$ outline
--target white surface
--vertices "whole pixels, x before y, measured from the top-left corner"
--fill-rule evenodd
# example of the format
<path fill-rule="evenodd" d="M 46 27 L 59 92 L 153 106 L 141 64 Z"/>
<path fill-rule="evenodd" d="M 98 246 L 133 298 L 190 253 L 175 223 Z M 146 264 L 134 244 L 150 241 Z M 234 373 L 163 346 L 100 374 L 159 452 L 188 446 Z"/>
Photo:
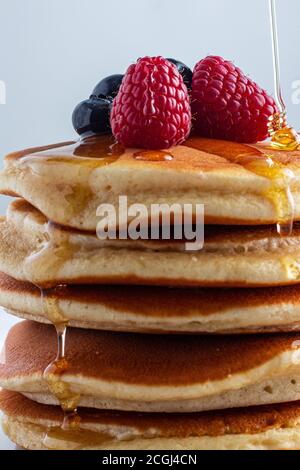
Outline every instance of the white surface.
<path fill-rule="evenodd" d="M 0 307 L 0 348 L 2 351 L 3 344 L 7 333 L 13 324 L 14 324 L 21 320 L 7 314 Z M 13 450 L 15 449 L 15 445 L 9 441 L 5 435 L 4 434 L 1 427 L 0 428 L 0 450 Z"/>

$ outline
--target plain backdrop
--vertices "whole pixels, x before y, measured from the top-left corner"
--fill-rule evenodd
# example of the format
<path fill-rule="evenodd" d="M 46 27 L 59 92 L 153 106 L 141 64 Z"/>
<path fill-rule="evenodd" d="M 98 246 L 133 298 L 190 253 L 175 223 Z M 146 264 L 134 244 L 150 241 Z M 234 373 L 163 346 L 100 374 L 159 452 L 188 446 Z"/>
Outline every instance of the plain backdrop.
<path fill-rule="evenodd" d="M 113 73 L 123 73 L 131 62 L 144 55 L 162 55 L 179 59 L 193 67 L 197 61 L 209 54 L 216 54 L 232 60 L 261 85 L 272 93 L 273 83 L 271 48 L 268 9 L 268 0 L 64 0 L 0 0 L 0 78 L 6 85 L 6 105 L 0 105 L 0 157 L 10 151 L 25 147 L 64 141 L 75 137 L 71 122 L 71 114 L 76 104 L 87 97 L 101 78 Z M 277 0 L 278 8 L 283 86 L 291 123 L 300 130 L 300 105 L 291 104 L 292 83 L 300 78 L 300 53 L 299 28 L 300 0 Z M 3 196 L 0 201 L 0 209 L 4 211 L 7 201 Z"/>

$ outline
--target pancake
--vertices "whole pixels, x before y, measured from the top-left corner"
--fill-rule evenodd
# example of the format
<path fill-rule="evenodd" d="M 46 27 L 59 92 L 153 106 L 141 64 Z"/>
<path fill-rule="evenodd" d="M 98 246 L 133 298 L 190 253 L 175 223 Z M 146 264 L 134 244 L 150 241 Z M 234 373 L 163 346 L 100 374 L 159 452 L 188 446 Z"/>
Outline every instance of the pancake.
<path fill-rule="evenodd" d="M 63 228 L 48 222 L 42 214 L 22 199 L 11 202 L 6 218 L 0 218 L 0 270 L 18 280 L 30 282 L 43 287 L 51 287 L 62 284 L 135 284 L 188 287 L 256 287 L 298 284 L 300 280 L 300 226 L 296 224 L 290 236 L 280 237 L 274 227 L 242 227 L 206 226 L 204 248 L 199 251 L 186 251 L 185 241 L 173 240 L 100 240 L 96 235 Z"/>
<path fill-rule="evenodd" d="M 197 333 L 224 334 L 278 332 L 298 331 L 300 327 L 300 286 L 252 289 L 215 289 L 211 288 L 185 289 L 138 286 L 96 286 L 60 286 L 51 290 L 47 294 L 63 318 L 73 327 L 146 333 Z M 18 317 L 45 323 L 49 322 L 41 290 L 31 283 L 18 281 L 0 272 L 0 304 L 10 313 Z"/>
<path fill-rule="evenodd" d="M 66 383 L 71 394 L 80 396 L 79 406 L 103 409 L 150 412 L 192 412 L 295 401 L 300 399 L 300 374 L 299 370 L 300 344 L 300 334 L 254 336 L 176 336 L 142 335 L 98 331 L 69 328 L 67 334 L 66 354 L 67 370 L 60 375 L 61 380 Z M 43 376 L 46 367 L 56 358 L 57 338 L 53 327 L 28 321 L 17 324 L 10 330 L 2 352 L 0 364 L 0 386 L 6 389 L 19 392 L 36 401 L 46 404 L 59 404 L 50 392 Z"/>
<path fill-rule="evenodd" d="M 170 149 L 166 152 L 147 152 L 136 149 L 125 149 L 115 144 L 112 137 L 91 137 L 84 140 L 26 150 L 8 155 L 5 160 L 5 167 L 0 176 L 0 191 L 4 194 L 23 197 L 42 212 L 50 220 L 62 225 L 89 231 L 95 231 L 97 223 L 96 210 L 101 203 L 111 203 L 118 210 L 119 195 L 127 195 L 129 205 L 136 203 L 143 204 L 150 210 L 151 204 L 168 203 L 193 204 L 194 212 L 196 204 L 205 204 L 206 224 L 222 224 L 255 225 L 273 224 L 291 216 L 290 199 L 290 190 L 295 202 L 295 218 L 300 221 L 300 151 L 286 152 L 269 149 L 266 143 L 251 146 L 216 140 L 192 138 L 182 145 Z"/>
<path fill-rule="evenodd" d="M 4 412 L 3 426 L 6 433 L 16 444 L 24 448 L 34 450 L 101 450 L 229 450 L 296 450 L 300 448 L 300 402 L 251 408 L 192 414 L 141 414 L 124 412 L 102 411 L 90 409 L 79 409 L 79 415 L 81 419 L 75 431 L 62 431 L 63 413 L 59 407 L 38 404 L 17 393 L 2 390 L 0 394 L 0 408 Z"/>

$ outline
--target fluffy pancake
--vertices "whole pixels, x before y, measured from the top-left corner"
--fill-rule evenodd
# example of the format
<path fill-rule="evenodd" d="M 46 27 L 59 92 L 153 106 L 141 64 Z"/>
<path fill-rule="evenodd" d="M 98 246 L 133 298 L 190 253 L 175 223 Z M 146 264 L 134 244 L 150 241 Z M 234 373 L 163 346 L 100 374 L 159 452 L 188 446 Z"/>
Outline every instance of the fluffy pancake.
<path fill-rule="evenodd" d="M 0 176 L 0 189 L 2 193 L 22 197 L 40 210 L 48 219 L 60 224 L 84 230 L 95 230 L 97 222 L 96 213 L 97 207 L 103 203 L 113 204 L 117 210 L 119 194 L 128 195 L 128 205 L 136 203 L 143 204 L 149 209 L 151 204 L 164 203 L 170 204 L 179 203 L 205 204 L 206 223 L 256 225 L 277 223 L 284 215 L 279 213 L 286 204 L 286 198 L 290 188 L 295 202 L 296 210 L 295 219 L 300 220 L 300 152 L 279 152 L 262 144 L 251 146 L 228 142 L 196 138 L 189 139 L 185 144 L 169 149 L 167 159 L 156 152 L 142 152 L 137 149 L 123 149 L 119 146 L 114 145 L 111 137 L 93 137 L 79 142 L 61 144 L 18 152 L 8 155 L 5 160 L 5 168 Z M 261 168 L 261 161 L 267 157 L 270 168 Z"/>
<path fill-rule="evenodd" d="M 99 408 L 149 412 L 189 412 L 257 405 L 300 400 L 299 374 L 300 334 L 255 336 L 224 336 L 218 337 L 139 335 L 68 328 L 67 336 L 66 357 L 68 365 L 67 370 L 60 376 L 72 393 L 81 395 L 79 406 Z M 0 387 L 20 392 L 36 401 L 47 404 L 57 404 L 56 399 L 50 393 L 43 377 L 44 369 L 55 359 L 57 344 L 54 327 L 26 321 L 13 327 L 7 337 L 0 361 Z"/>
<path fill-rule="evenodd" d="M 13 202 L 8 209 L 7 218 L 0 218 L 0 270 L 20 281 L 28 281 L 40 286 L 49 287 L 61 284 L 103 283 L 161 285 L 187 287 L 203 286 L 246 287 L 298 284 L 300 280 L 300 226 L 296 225 L 291 236 L 280 237 L 274 227 L 241 227 L 207 226 L 205 230 L 205 245 L 201 251 L 186 251 L 184 242 L 176 240 L 167 241 L 139 240 L 99 240 L 96 235 L 63 228 L 49 223 L 42 214 L 22 199 Z"/>
<path fill-rule="evenodd" d="M 0 407 L 4 414 L 3 424 L 5 432 L 18 445 L 28 449 L 37 450 L 49 449 L 68 450 L 74 449 L 147 450 L 274 450 L 295 450 L 300 448 L 300 402 L 252 408 L 220 411 L 197 414 L 142 414 L 99 411 L 91 409 L 79 409 L 79 415 L 81 420 L 75 433 L 59 430 L 63 420 L 61 408 L 38 404 L 17 393 L 2 390 L 0 394 Z"/>
<path fill-rule="evenodd" d="M 118 331 L 164 333 L 235 333 L 280 332 L 296 331 L 300 329 L 300 286 L 252 289 L 167 289 L 162 287 L 126 286 L 95 286 L 59 286 L 46 293 L 62 316 L 73 327 Z M 19 317 L 44 323 L 49 323 L 47 311 L 44 305 L 45 291 L 41 296 L 41 290 L 32 284 L 16 280 L 0 272 L 0 303 L 9 312 Z"/>

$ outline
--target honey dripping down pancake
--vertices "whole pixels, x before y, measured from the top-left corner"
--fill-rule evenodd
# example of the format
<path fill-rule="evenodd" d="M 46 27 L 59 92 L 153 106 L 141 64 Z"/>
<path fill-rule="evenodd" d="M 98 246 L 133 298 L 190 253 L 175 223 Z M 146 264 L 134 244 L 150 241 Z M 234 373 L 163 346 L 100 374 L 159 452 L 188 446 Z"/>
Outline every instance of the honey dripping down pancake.
<path fill-rule="evenodd" d="M 59 285 L 50 289 L 45 289 L 39 286 L 43 311 L 50 323 L 52 323 L 56 330 L 57 340 L 57 358 L 44 370 L 44 378 L 47 383 L 50 392 L 57 398 L 64 413 L 64 419 L 61 427 L 56 427 L 48 430 L 45 435 L 43 444 L 47 448 L 51 449 L 51 442 L 59 440 L 61 435 L 66 435 L 73 440 L 76 435 L 76 442 L 80 441 L 80 433 L 77 429 L 80 419 L 77 410 L 77 406 L 80 399 L 80 395 L 72 393 L 68 384 L 62 380 L 62 376 L 68 369 L 68 361 L 66 357 L 66 341 L 68 322 L 63 313 L 60 309 L 56 298 L 55 297 L 55 292 L 64 287 Z M 60 256 L 60 250 L 53 262 L 58 269 L 64 258 Z M 52 229 L 49 221 L 47 228 L 48 231 Z M 67 245 L 62 243 L 59 249 Z M 67 249 L 72 249 L 70 244 Z"/>
<path fill-rule="evenodd" d="M 77 412 L 77 406 L 80 399 L 80 395 L 74 395 L 70 390 L 69 386 L 62 380 L 61 375 L 68 370 L 68 363 L 65 352 L 66 348 L 66 341 L 68 322 L 59 308 L 58 303 L 53 296 L 55 289 L 44 289 L 40 288 L 41 293 L 42 307 L 49 321 L 54 325 L 57 335 L 57 357 L 46 369 L 44 373 L 44 377 L 48 385 L 50 392 L 57 398 L 64 413 L 64 420 L 61 428 L 55 428 L 48 431 L 45 436 L 44 441 L 45 447 L 51 447 L 49 443 L 54 439 L 58 439 L 61 434 L 72 433 L 72 439 L 76 436 L 76 443 L 80 438 L 80 431 L 76 431 L 77 426 L 80 419 Z M 101 141 L 101 148 L 98 141 L 98 146 L 90 145 L 90 140 L 74 145 L 74 156 L 77 152 L 87 157 L 94 157 L 93 151 L 96 150 L 97 156 L 96 160 L 87 159 L 78 161 L 78 164 L 86 166 L 92 170 L 95 166 L 99 167 L 99 152 L 102 154 L 101 163 L 103 165 L 109 164 L 117 159 L 120 153 L 118 145 L 106 140 Z M 74 193 L 70 199 L 75 203 L 74 211 L 85 205 L 87 200 L 91 196 L 87 193 L 79 193 L 74 199 Z M 59 269 L 60 259 L 60 251 L 54 261 Z M 49 222 L 47 230 L 51 230 L 51 223 Z M 71 250 L 73 246 L 69 245 L 67 249 Z M 50 159 L 52 163 L 55 159 Z M 60 288 L 58 285 L 56 289 Z"/>
<path fill-rule="evenodd" d="M 277 217 L 277 225 L 278 233 L 283 236 L 291 234 L 293 228 L 295 209 L 294 201 L 290 187 L 295 177 L 293 171 L 285 167 L 284 162 L 282 163 L 279 159 L 275 159 L 268 147 L 268 154 L 264 153 L 261 149 L 251 146 L 243 144 L 233 144 L 229 142 L 226 147 L 222 141 L 212 141 L 208 139 L 195 139 L 191 138 L 186 144 L 199 150 L 206 151 L 231 159 L 231 161 L 240 165 L 259 176 L 267 178 L 270 182 L 270 187 L 264 194 L 272 203 L 276 209 Z"/>
<path fill-rule="evenodd" d="M 253 406 L 290 401 L 300 400 L 299 353 L 299 333 L 275 335 L 241 336 L 222 336 L 142 335 L 69 328 L 67 347 L 68 370 L 62 375 L 72 392 L 80 396 L 79 409 L 86 408 L 142 412 L 187 413 Z M 57 341 L 55 330 L 51 326 L 25 321 L 13 327 L 6 338 L 3 356 L 7 359 L 0 366 L 0 383 L 2 388 L 21 393 L 31 400 L 48 405 L 59 405 L 59 401 L 51 394 L 43 377 L 44 372 L 50 362 L 56 357 Z"/>

